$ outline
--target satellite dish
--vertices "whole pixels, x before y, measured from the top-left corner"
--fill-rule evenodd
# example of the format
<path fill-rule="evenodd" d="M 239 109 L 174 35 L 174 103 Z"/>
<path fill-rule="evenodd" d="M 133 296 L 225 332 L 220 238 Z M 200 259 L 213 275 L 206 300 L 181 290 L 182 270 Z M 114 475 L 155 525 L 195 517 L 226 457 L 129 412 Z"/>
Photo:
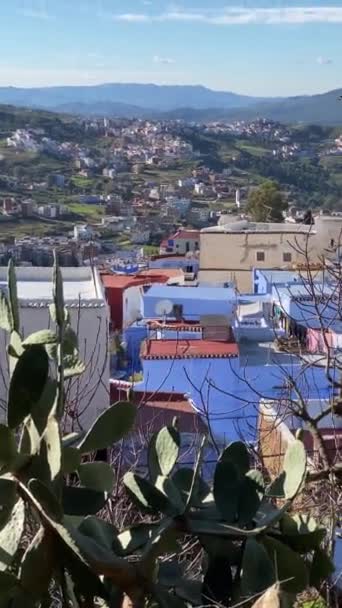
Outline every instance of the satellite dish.
<path fill-rule="evenodd" d="M 155 310 L 156 314 L 160 317 L 164 317 L 171 313 L 173 309 L 173 305 L 171 301 L 166 299 L 165 300 L 161 300 L 156 303 Z"/>

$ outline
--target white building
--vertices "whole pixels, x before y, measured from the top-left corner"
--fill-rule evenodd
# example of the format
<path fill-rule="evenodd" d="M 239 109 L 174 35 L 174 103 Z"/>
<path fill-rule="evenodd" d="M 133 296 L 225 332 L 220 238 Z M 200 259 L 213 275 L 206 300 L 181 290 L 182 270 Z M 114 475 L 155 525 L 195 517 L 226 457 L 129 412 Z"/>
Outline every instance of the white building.
<path fill-rule="evenodd" d="M 70 316 L 72 328 L 78 333 L 80 357 L 86 365 L 86 370 L 83 375 L 69 381 L 68 394 L 68 402 L 73 408 L 77 402 L 82 413 L 80 423 L 83 428 L 89 427 L 100 413 L 109 405 L 109 392 L 108 323 L 108 309 L 105 299 L 102 284 L 96 269 L 81 267 L 79 268 L 62 268 L 65 304 Z M 23 336 L 26 337 L 33 332 L 53 326 L 49 314 L 49 305 L 52 301 L 52 268 L 26 267 L 17 267 L 18 296 L 20 303 L 20 320 Z M 1 371 L 0 394 L 0 404 L 1 410 L 6 402 L 8 386 L 8 366 L 6 349 L 8 341 L 8 334 L 0 329 L 0 367 Z M 0 267 L 0 289 L 7 289 L 7 268 Z M 79 429 L 78 420 L 74 419 L 75 430 Z"/>
<path fill-rule="evenodd" d="M 91 227 L 89 225 L 85 224 L 86 225 L 75 225 L 74 228 L 74 236 L 75 240 L 79 241 L 80 240 L 88 240 L 92 238 L 93 236 L 93 231 Z"/>

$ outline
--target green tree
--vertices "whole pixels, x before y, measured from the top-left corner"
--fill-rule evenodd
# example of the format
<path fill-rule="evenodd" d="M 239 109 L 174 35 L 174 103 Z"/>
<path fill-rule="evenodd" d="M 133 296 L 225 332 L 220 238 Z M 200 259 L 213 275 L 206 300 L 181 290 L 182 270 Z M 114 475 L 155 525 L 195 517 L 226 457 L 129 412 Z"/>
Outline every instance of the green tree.
<path fill-rule="evenodd" d="M 248 198 L 247 211 L 252 217 L 254 221 L 261 222 L 271 221 L 275 222 L 279 222 L 283 221 L 283 213 L 287 208 L 288 206 L 283 196 L 278 183 L 273 181 L 266 181 L 258 188 L 252 191 Z"/>

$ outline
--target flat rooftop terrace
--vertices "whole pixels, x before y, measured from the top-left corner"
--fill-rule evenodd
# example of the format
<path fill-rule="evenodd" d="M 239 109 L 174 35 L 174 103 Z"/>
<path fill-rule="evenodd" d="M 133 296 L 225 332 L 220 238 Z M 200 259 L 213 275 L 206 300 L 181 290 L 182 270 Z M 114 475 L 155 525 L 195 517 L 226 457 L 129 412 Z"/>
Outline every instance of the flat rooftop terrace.
<path fill-rule="evenodd" d="M 278 223 L 250 222 L 246 221 L 233 222 L 227 224 L 210 227 L 202 229 L 200 233 L 216 233 L 214 234 L 223 233 L 257 233 L 304 234 L 306 235 L 311 234 L 316 234 L 315 230 L 313 229 L 311 225 L 286 223 Z"/>
<path fill-rule="evenodd" d="M 79 268 L 61 268 L 63 280 L 64 296 L 66 302 L 80 300 L 85 301 L 103 300 L 103 294 L 101 285 L 97 271 L 87 267 Z M 21 300 L 36 301 L 51 301 L 53 290 L 53 269 L 36 267 L 31 268 L 21 267 L 16 268 L 18 296 Z M 7 290 L 7 268 L 0 266 L 0 289 Z"/>

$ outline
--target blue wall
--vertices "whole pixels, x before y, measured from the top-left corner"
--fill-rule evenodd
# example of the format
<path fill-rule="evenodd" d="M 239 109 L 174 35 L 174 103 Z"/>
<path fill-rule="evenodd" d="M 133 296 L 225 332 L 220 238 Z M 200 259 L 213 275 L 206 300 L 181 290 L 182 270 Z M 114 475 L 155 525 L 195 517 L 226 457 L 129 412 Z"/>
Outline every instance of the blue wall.
<path fill-rule="evenodd" d="M 191 258 L 179 257 L 181 258 L 174 257 L 169 258 L 162 258 L 155 260 L 151 260 L 149 263 L 149 267 L 152 269 L 184 269 L 188 266 L 192 266 L 194 274 L 198 274 L 199 268 L 199 260 L 196 258 Z"/>
<path fill-rule="evenodd" d="M 275 287 L 276 289 L 288 285 L 302 283 L 302 279 L 297 271 L 275 270 L 263 270 L 255 268 L 253 272 L 254 294 L 263 294 L 272 293 L 272 288 Z"/>
<path fill-rule="evenodd" d="M 222 359 L 144 360 L 143 365 L 144 381 L 136 385 L 136 390 L 181 392 L 189 394 L 205 420 L 207 411 L 214 434 L 225 442 L 239 438 L 242 434 L 247 441 L 256 439 L 259 404 L 261 398 L 273 399 L 288 396 L 288 392 L 284 385 L 287 377 L 283 369 L 296 378 L 304 397 L 327 399 L 333 393 L 326 380 L 324 369 L 311 367 L 304 375 L 296 357 L 288 357 L 289 364 L 282 369 L 275 365 L 244 365 L 247 360 L 243 360 L 243 367 L 238 358 Z"/>
<path fill-rule="evenodd" d="M 150 338 L 153 339 L 176 340 L 198 340 L 202 339 L 202 332 L 182 331 L 178 331 L 166 330 L 162 329 L 153 332 L 153 336 L 151 331 Z"/>
<path fill-rule="evenodd" d="M 202 287 L 183 287 L 161 286 L 154 285 L 143 297 L 144 318 L 155 318 L 161 316 L 156 314 L 156 304 L 162 300 L 169 300 L 174 304 L 183 305 L 183 318 L 190 320 L 199 320 L 202 315 L 220 315 L 231 316 L 234 310 L 236 301 L 236 296 L 234 290 L 230 288 Z M 172 312 L 168 317 L 172 318 Z"/>
<path fill-rule="evenodd" d="M 124 340 L 127 346 L 126 351 L 128 366 L 129 376 L 135 372 L 140 372 L 142 369 L 142 364 L 140 358 L 140 350 L 142 342 L 147 338 L 148 332 L 147 326 L 144 324 L 139 325 L 135 324 L 125 329 L 124 334 Z"/>
<path fill-rule="evenodd" d="M 305 296 L 309 297 L 311 288 L 303 286 L 291 286 L 279 290 L 277 297 L 285 313 L 292 319 L 306 327 L 316 328 L 321 328 L 322 324 L 328 327 L 333 326 L 333 322 L 340 321 L 340 313 L 338 309 L 338 303 L 331 300 L 331 296 L 328 291 L 325 295 L 321 286 L 317 285 L 315 292 L 317 296 L 326 295 L 327 300 L 320 303 L 319 301 L 316 306 L 313 299 L 301 302 L 296 300 L 297 296 Z"/>

